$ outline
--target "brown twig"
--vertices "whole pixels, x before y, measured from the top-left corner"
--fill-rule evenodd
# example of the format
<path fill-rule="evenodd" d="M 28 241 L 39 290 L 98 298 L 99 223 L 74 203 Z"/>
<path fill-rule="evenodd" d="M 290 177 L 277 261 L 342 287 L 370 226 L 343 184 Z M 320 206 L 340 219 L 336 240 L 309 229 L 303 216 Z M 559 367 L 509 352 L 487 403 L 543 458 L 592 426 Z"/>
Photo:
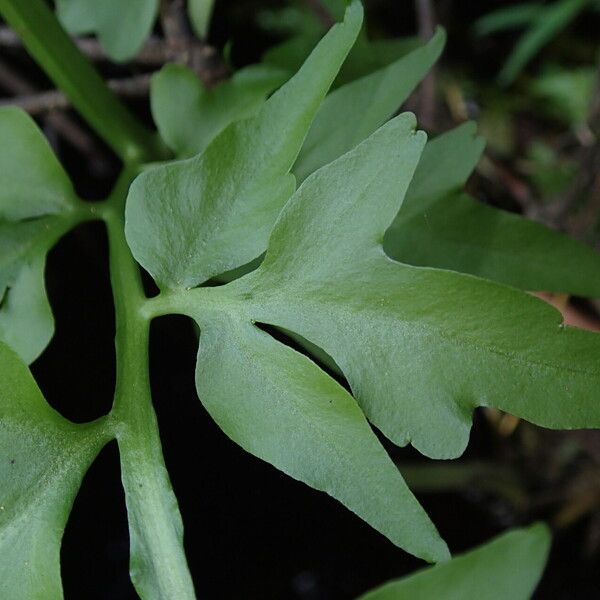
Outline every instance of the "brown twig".
<path fill-rule="evenodd" d="M 422 125 L 429 130 L 435 130 L 436 112 L 436 103 L 435 99 L 436 85 L 435 68 L 432 68 L 422 81 L 419 94 L 419 118 Z M 419 35 L 423 40 L 428 41 L 433 35 L 435 27 L 435 17 L 432 2 L 431 0 L 415 0 Z"/>
<path fill-rule="evenodd" d="M 206 87 L 212 87 L 227 77 L 229 73 L 229 69 L 215 48 L 198 39 L 193 35 L 183 0 L 162 0 L 160 17 L 166 44 L 170 59 L 188 66 L 196 72 Z"/>
<path fill-rule="evenodd" d="M 64 93 L 58 90 L 51 90 L 43 92 L 24 94 L 12 98 L 0 100 L 0 106 L 15 105 L 33 115 L 65 108 L 70 107 L 70 102 Z M 151 76 L 147 74 L 143 74 L 130 78 L 107 80 L 107 86 L 119 95 L 125 97 L 136 97 L 145 96 L 148 92 Z"/>
<path fill-rule="evenodd" d="M 477 167 L 477 172 L 487 179 L 493 182 L 499 182 L 501 186 L 507 189 L 511 196 L 520 206 L 525 215 L 530 216 L 535 209 L 537 201 L 533 196 L 532 191 L 528 183 L 517 176 L 509 169 L 487 152 L 485 152 Z"/>
<path fill-rule="evenodd" d="M 8 91 L 18 94 L 26 94 L 32 91 L 32 86 L 7 64 L 0 59 L 0 85 Z"/>
<path fill-rule="evenodd" d="M 156 37 L 151 37 L 147 41 L 137 55 L 131 59 L 131 62 L 143 65 L 153 66 L 163 64 L 169 60 L 169 53 L 165 43 L 160 39 Z M 93 38 L 75 38 L 74 40 L 79 50 L 91 60 L 96 61 L 102 61 L 109 60 L 104 50 L 98 41 Z M 20 37 L 10 28 L 0 26 L 0 47 L 7 48 L 21 49 L 23 47 Z"/>
<path fill-rule="evenodd" d="M 47 108 L 46 121 L 50 125 L 82 153 L 91 154 L 96 147 L 94 142 L 90 135 L 86 132 L 75 122 L 66 115 Z M 7 64 L 0 60 L 0 83 L 5 89 L 18 95 L 16 98 L 11 98 L 7 100 L 0 100 L 0 105 L 19 105 L 17 100 L 32 94 L 35 90 L 33 86 Z"/>

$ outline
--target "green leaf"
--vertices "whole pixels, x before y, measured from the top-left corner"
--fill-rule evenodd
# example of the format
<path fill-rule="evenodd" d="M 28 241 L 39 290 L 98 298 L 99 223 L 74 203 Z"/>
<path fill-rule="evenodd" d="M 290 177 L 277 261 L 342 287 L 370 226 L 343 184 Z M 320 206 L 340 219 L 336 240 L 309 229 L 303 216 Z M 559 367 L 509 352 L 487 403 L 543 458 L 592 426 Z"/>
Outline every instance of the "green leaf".
<path fill-rule="evenodd" d="M 263 63 L 272 65 L 292 73 L 298 70 L 316 45 L 325 30 L 323 22 L 307 4 L 272 10 L 262 11 L 258 14 L 259 24 L 270 33 L 291 35 L 288 39 L 268 49 L 263 56 Z M 334 88 L 365 76 L 392 63 L 423 44 L 419 37 L 410 37 L 391 39 L 369 39 L 364 26 L 333 84 Z M 324 0 L 324 7 L 336 21 L 342 18 L 347 0 Z"/>
<path fill-rule="evenodd" d="M 30 117 L 17 108 L 2 108 L 0 112 L 0 138 L 4 141 L 0 154 L 0 176 L 3 182 L 0 192 L 0 340 L 10 345 L 28 364 L 36 359 L 51 339 L 54 328 L 52 313 L 45 293 L 44 272 L 45 256 L 54 243 L 73 225 L 78 216 L 75 210 L 77 199 L 71 184 L 44 137 Z"/>
<path fill-rule="evenodd" d="M 0 482 L 0 556 L 0 596 L 5 600 L 52 600 L 62 598 L 62 587 L 60 577 L 60 542 L 68 515 L 81 481 L 91 462 L 110 437 L 100 423 L 76 425 L 64 419 L 47 404 L 27 368 L 8 347 L 0 343 Z"/>
<path fill-rule="evenodd" d="M 217 135 L 231 123 L 255 114 L 264 102 L 268 94 L 285 81 L 287 75 L 276 68 L 254 65 L 237 71 L 232 78 L 211 89 L 205 89 L 195 73 L 183 65 L 168 64 L 152 77 L 150 98 L 153 116 L 162 137 L 179 158 L 186 158 L 202 152 Z"/>
<path fill-rule="evenodd" d="M 56 6 L 58 17 L 65 28 L 73 35 L 80 35 L 93 33 L 97 35 L 103 47 L 111 58 L 116 61 L 124 61 L 134 56 L 140 49 L 151 32 L 157 13 L 159 4 L 158 0 L 104 0 L 100 2 L 96 0 L 56 0 Z"/>
<path fill-rule="evenodd" d="M 409 37 L 390 39 L 369 40 L 363 31 L 357 40 L 334 83 L 334 87 L 341 86 L 363 77 L 392 63 L 423 45 L 421 38 Z"/>
<path fill-rule="evenodd" d="M 414 118 L 404 114 L 387 124 L 350 153 L 313 174 L 287 204 L 273 230 L 265 260 L 258 270 L 213 292 L 223 304 L 244 312 L 248 319 L 291 330 L 322 348 L 343 371 L 359 404 L 371 422 L 399 446 L 411 442 L 421 453 L 438 459 L 460 456 L 468 441 L 472 410 L 477 406 L 493 406 L 549 428 L 595 427 L 600 424 L 600 407 L 594 398 L 599 379 L 600 335 L 563 326 L 560 314 L 542 301 L 508 287 L 453 272 L 412 267 L 387 259 L 381 246 L 384 231 L 398 209 L 424 144 L 424 136 L 413 132 Z"/>
<path fill-rule="evenodd" d="M 423 42 L 418 38 L 412 37 L 393 39 L 385 39 L 369 41 L 365 36 L 360 36 L 350 52 L 333 84 L 334 88 L 344 85 L 367 75 L 392 63 L 421 46 Z M 313 32 L 295 36 L 268 50 L 263 54 L 262 63 L 293 73 L 298 70 L 306 58 L 315 47 L 319 39 L 319 34 Z"/>
<path fill-rule="evenodd" d="M 289 475 L 336 498 L 399 546 L 429 561 L 448 559 L 448 550 L 373 433 L 353 398 L 338 384 L 304 356 L 281 344 L 249 322 L 213 314 L 207 320 L 200 318 L 201 334 L 197 373 L 198 394 L 207 410 L 227 435 L 249 452 L 269 462 Z"/>
<path fill-rule="evenodd" d="M 375 70 L 389 65 L 406 55 L 424 46 L 422 38 L 415 36 L 396 38 L 369 39 L 362 35 L 359 39 L 361 43 L 353 48 L 355 54 L 349 54 L 355 64 L 347 64 L 342 67 L 341 73 L 343 82 L 348 83 L 353 80 L 367 75 Z M 438 35 L 439 31 L 446 32 L 439 26 L 434 35 Z M 359 52 L 364 58 L 359 60 L 356 56 Z M 339 79 L 336 83 L 342 83 Z"/>
<path fill-rule="evenodd" d="M 318 43 L 322 34 L 315 32 L 305 34 L 296 35 L 281 43 L 268 49 L 262 56 L 261 62 L 266 65 L 293 73 L 299 70 L 304 62 Z"/>
<path fill-rule="evenodd" d="M 445 41 L 445 32 L 440 28 L 429 43 L 410 52 L 391 65 L 337 89 L 326 97 L 316 115 L 300 153 L 292 170 L 300 182 L 317 169 L 342 155 L 362 141 L 389 118 L 406 99 L 439 56 Z M 222 281 L 229 281 L 255 269 L 260 263 L 259 259 L 218 278 Z M 461 176 L 453 171 L 445 175 L 452 177 Z M 434 188 L 438 179 L 429 177 Z M 437 156 L 436 161 L 445 158 Z"/>
<path fill-rule="evenodd" d="M 483 36 L 509 29 L 521 27 L 529 24 L 541 15 L 542 15 L 545 9 L 542 3 L 534 2 L 532 3 L 523 3 L 504 8 L 498 9 L 486 14 L 475 22 L 474 29 L 477 35 Z"/>
<path fill-rule="evenodd" d="M 216 275 L 247 263 L 264 251 L 271 228 L 281 209 L 295 188 L 295 180 L 289 172 L 316 111 L 356 36 L 362 22 L 362 6 L 354 1 L 348 8 L 344 22 L 333 27 L 323 39 L 298 73 L 266 102 L 255 117 L 234 123 L 217 136 L 204 153 L 192 159 L 146 171 L 132 185 L 127 202 L 126 219 L 127 239 L 135 257 L 163 288 L 190 288 Z"/>
<path fill-rule="evenodd" d="M 544 569 L 550 547 L 551 537 L 547 527 L 542 524 L 536 524 L 528 528 L 512 530 L 473 550 L 459 556 L 446 563 L 424 569 L 396 581 L 392 581 L 361 596 L 359 600 L 431 600 L 443 598 L 447 600 L 527 600 L 531 597 Z"/>
<path fill-rule="evenodd" d="M 529 89 L 534 96 L 540 99 L 540 109 L 552 117 L 572 127 L 580 126 L 585 123 L 588 117 L 595 87 L 596 71 L 593 67 L 565 68 L 554 66 L 548 68 L 530 83 Z"/>
<path fill-rule="evenodd" d="M 444 196 L 462 189 L 468 178 L 475 168 L 485 147 L 485 140 L 477 134 L 477 125 L 472 122 L 466 122 L 428 142 L 422 155 L 397 218 L 402 218 L 424 213 L 433 202 Z"/>
<path fill-rule="evenodd" d="M 589 246 L 523 217 L 483 204 L 466 194 L 456 194 L 443 197 L 425 209 L 423 213 L 404 219 L 396 219 L 393 228 L 386 233 L 386 253 L 396 260 L 418 266 L 428 266 L 454 270 L 483 277 L 530 291 L 547 291 L 589 297 L 600 297 L 600 254 Z"/>
<path fill-rule="evenodd" d="M 188 0 L 187 5 L 189 18 L 193 28 L 197 36 L 202 39 L 206 37 L 209 27 L 215 0 Z"/>
<path fill-rule="evenodd" d="M 228 126 L 199 157 L 144 173 L 131 188 L 127 209 L 127 238 L 137 258 L 162 287 L 172 288 L 158 296 L 149 314 L 176 311 L 192 316 L 202 328 L 196 386 L 203 403 L 225 432 L 245 448 L 292 475 L 335 496 L 396 543 L 419 556 L 436 561 L 444 557 L 444 548 L 433 528 L 398 481 L 393 496 L 420 518 L 413 529 L 399 518 L 400 503 L 383 515 L 368 508 L 373 501 L 342 466 L 338 447 L 364 472 L 370 468 L 359 460 L 361 453 L 375 461 L 374 447 L 364 426 L 354 432 L 360 415 L 348 395 L 312 363 L 254 327 L 259 322 L 288 331 L 321 348 L 342 370 L 364 415 L 393 441 L 403 446 L 409 442 L 429 457 L 457 457 L 467 444 L 473 408 L 491 405 L 549 427 L 573 428 L 600 425 L 600 406 L 592 400 L 600 378 L 600 336 L 562 326 L 559 313 L 540 301 L 511 288 L 453 272 L 409 266 L 389 259 L 382 249 L 383 238 L 411 185 L 413 202 L 439 198 L 460 188 L 480 155 L 482 146 L 470 124 L 451 134 L 453 155 L 445 157 L 442 144 L 433 144 L 420 164 L 425 138 L 412 115 L 401 115 L 383 126 L 353 150 L 311 174 L 284 207 L 273 228 L 264 261 L 257 270 L 224 286 L 188 289 L 261 253 L 255 232 L 267 222 L 256 207 L 275 220 L 269 200 L 286 175 L 317 106 L 359 27 L 352 15 L 354 4 L 344 25 L 333 29 L 294 79 L 271 98 L 254 118 Z M 324 64 L 329 67 L 312 93 L 305 80 Z M 303 108 L 293 105 L 302 92 L 310 95 Z M 281 141 L 282 132 L 294 139 L 293 151 Z M 387 474 L 378 489 L 393 489 Z M 332 47 L 337 49 L 335 67 L 331 64 Z M 266 156 L 275 161 L 275 167 L 265 167 Z M 277 106 L 285 98 L 285 111 Z M 383 476 L 381 467 L 370 469 Z"/>
<path fill-rule="evenodd" d="M 255 327 L 250 312 L 260 313 L 262 306 L 261 292 L 247 284 L 272 263 L 267 253 L 265 265 L 256 272 L 229 285 L 172 293 L 167 298 L 184 298 L 190 302 L 186 313 L 194 317 L 201 329 L 197 374 L 198 393 L 211 415 L 229 436 L 250 452 L 270 462 L 288 474 L 332 495 L 401 547 L 418 556 L 431 561 L 444 560 L 448 555 L 445 545 L 389 460 L 352 397 L 338 384 L 308 359 L 286 347 Z M 402 181 L 393 181 L 399 193 L 408 185 L 424 142 L 424 136 L 410 133 L 408 142 L 396 156 L 405 164 Z M 395 122 L 395 135 L 401 138 L 413 127 L 413 119 L 404 118 Z M 294 265 L 288 276 L 303 278 Z M 326 228 L 328 222 L 325 218 L 319 226 Z M 370 176 L 378 179 L 381 174 L 377 171 Z M 279 286 L 275 283 L 273 293 L 279 293 Z M 317 173 L 326 173 L 331 167 L 326 167 Z M 363 167 L 370 169 L 374 163 L 370 162 Z M 195 294 L 199 294 L 202 300 L 197 303 Z"/>
<path fill-rule="evenodd" d="M 449 269 L 487 278 L 527 290 L 561 292 L 584 296 L 600 296 L 600 254 L 586 245 L 523 217 L 482 204 L 466 194 L 459 192 L 480 157 L 485 142 L 477 136 L 475 123 L 466 123 L 428 142 L 426 146 L 401 209 L 385 235 L 384 248 L 387 254 L 395 260 L 413 265 Z"/>
<path fill-rule="evenodd" d="M 524 33 L 509 56 L 498 76 L 499 82 L 503 85 L 508 85 L 513 82 L 525 66 L 552 38 L 569 24 L 581 12 L 589 5 L 589 0 L 558 0 L 545 6 L 542 14 L 538 15 L 528 30 Z"/>
<path fill-rule="evenodd" d="M 362 78 L 340 87 L 327 96 L 317 113 L 293 170 L 299 181 L 303 181 L 309 174 L 350 150 L 367 137 L 395 113 L 437 60 L 444 46 L 445 32 L 439 28 L 435 36 L 425 45 L 414 50 L 388 66 Z"/>
<path fill-rule="evenodd" d="M 53 334 L 54 324 L 52 312 L 46 295 L 44 279 L 45 254 L 53 238 L 48 235 L 53 231 L 45 228 L 59 227 L 60 223 L 46 218 L 30 223 L 8 224 L 0 222 L 0 286 L 0 339 L 10 346 L 27 363 L 33 362 L 48 344 Z"/>
<path fill-rule="evenodd" d="M 12 221 L 68 211 L 76 199 L 72 184 L 59 163 L 45 138 L 33 121 L 24 111 L 13 107 L 0 108 L 0 137 L 2 141 L 2 148 L 0 152 L 0 174 L 2 178 L 0 189 L 0 220 Z"/>

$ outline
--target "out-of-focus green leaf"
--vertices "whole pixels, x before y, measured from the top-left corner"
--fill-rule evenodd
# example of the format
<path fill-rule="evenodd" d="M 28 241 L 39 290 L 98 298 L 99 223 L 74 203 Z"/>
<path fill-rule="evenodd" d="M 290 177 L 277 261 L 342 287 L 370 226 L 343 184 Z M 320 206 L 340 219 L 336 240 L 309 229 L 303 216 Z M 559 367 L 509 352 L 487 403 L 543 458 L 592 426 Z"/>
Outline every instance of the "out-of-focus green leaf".
<path fill-rule="evenodd" d="M 505 63 L 498 77 L 499 81 L 502 85 L 508 85 L 513 82 L 525 66 L 538 52 L 544 46 L 558 33 L 563 29 L 589 5 L 589 0 L 557 0 L 553 3 L 544 6 L 542 14 L 537 16 L 530 27 L 522 36 Z"/>
<path fill-rule="evenodd" d="M 333 89 L 365 76 L 392 63 L 421 46 L 423 42 L 418 38 L 385 39 L 369 41 L 362 35 L 356 42 L 349 54 L 333 84 Z M 298 69 L 316 45 L 319 39 L 319 35 L 315 33 L 296 36 L 268 50 L 263 56 L 263 63 L 292 73 Z"/>
<path fill-rule="evenodd" d="M 205 38 L 208 32 L 214 6 L 215 0 L 188 0 L 188 15 L 195 32 L 201 39 Z"/>
<path fill-rule="evenodd" d="M 76 425 L 64 419 L 46 403 L 27 368 L 9 348 L 0 342 L 0 482 L 0 577 L 0 597 L 4 600 L 57 600 L 63 597 L 60 575 L 60 543 L 70 509 L 83 477 L 93 459 L 109 438 L 100 424 Z"/>
<path fill-rule="evenodd" d="M 474 123 L 467 123 L 429 142 L 426 147 L 402 207 L 385 236 L 384 247 L 387 254 L 394 259 L 407 264 L 449 269 L 487 278 L 527 290 L 552 291 L 594 297 L 600 295 L 600 255 L 588 246 L 530 220 L 480 203 L 459 191 L 475 166 L 483 148 L 483 140 L 475 135 L 476 129 Z"/>
<path fill-rule="evenodd" d="M 297 71 L 325 32 L 323 21 L 316 15 L 314 9 L 301 1 L 281 9 L 261 11 L 257 18 L 258 24 L 269 32 L 287 35 L 288 39 L 267 50 L 263 57 L 263 62 L 292 73 Z M 335 88 L 365 76 L 394 62 L 409 52 L 423 44 L 421 38 L 413 37 L 394 39 L 369 39 L 364 28 L 363 28 L 332 86 Z M 323 6 L 335 20 L 341 20 L 347 0 L 324 0 Z"/>
<path fill-rule="evenodd" d="M 31 363 L 48 344 L 54 329 L 52 313 L 46 296 L 44 278 L 45 255 L 61 235 L 72 226 L 76 197 L 71 184 L 44 137 L 29 116 L 16 108 L 2 108 L 0 112 L 0 137 L 3 143 L 0 153 L 0 176 L 4 184 L 0 187 L 0 339 L 11 346 L 26 362 Z"/>
<path fill-rule="evenodd" d="M 228 316 L 212 316 L 206 320 L 200 318 L 201 334 L 197 373 L 197 389 L 203 404 L 225 433 L 249 452 L 271 463 L 287 474 L 333 496 L 399 546 L 429 561 L 438 561 L 448 557 L 448 551 L 433 525 L 404 482 L 372 431 L 352 396 L 306 357 L 281 344 L 246 320 L 237 320 Z"/>
<path fill-rule="evenodd" d="M 486 107 L 479 116 L 477 122 L 478 129 L 481 135 L 486 140 L 486 146 L 493 155 L 501 158 L 513 156 L 516 151 L 518 140 L 518 124 L 514 117 L 513 108 L 501 101 Z"/>
<path fill-rule="evenodd" d="M 551 537 L 547 527 L 542 524 L 536 524 L 528 528 L 512 530 L 473 550 L 454 558 L 449 562 L 424 569 L 401 579 L 389 582 L 361 596 L 358 600 L 436 600 L 443 598 L 445 600 L 527 600 L 531 597 L 544 569 L 550 547 Z"/>
<path fill-rule="evenodd" d="M 532 94 L 540 99 L 540 109 L 550 116 L 568 124 L 572 127 L 576 127 L 586 122 L 590 108 L 596 77 L 596 70 L 590 67 L 574 68 L 565 68 L 555 67 L 547 69 L 532 81 L 530 87 Z"/>
<path fill-rule="evenodd" d="M 153 116 L 162 137 L 178 157 L 186 158 L 202 152 L 215 137 L 230 123 L 252 115 L 260 108 L 269 93 L 284 82 L 287 77 L 285 73 L 275 68 L 258 65 L 247 67 L 235 73 L 232 78 L 209 90 L 204 87 L 194 72 L 182 65 L 168 64 L 152 77 L 151 92 L 151 104 Z"/>
<path fill-rule="evenodd" d="M 429 266 L 469 273 L 530 291 L 547 291 L 591 297 L 600 297 L 600 254 L 592 248 L 565 235 L 523 217 L 482 204 L 466 194 L 457 193 L 442 197 L 426 208 L 422 214 L 395 221 L 394 226 L 386 235 L 386 252 L 396 260 L 418 266 Z"/>
<path fill-rule="evenodd" d="M 157 0 L 56 0 L 56 6 L 58 17 L 65 28 L 73 35 L 89 34 L 93 33 L 97 35 L 103 47 L 111 58 L 116 61 L 124 61 L 132 57 L 138 52 L 151 31 L 157 14 L 159 4 Z"/>
<path fill-rule="evenodd" d="M 323 35 L 323 24 L 315 19 L 314 12 L 305 10 L 307 6 L 286 6 L 282 8 L 267 8 L 259 10 L 256 15 L 256 22 L 260 29 L 271 34 L 289 37 L 295 37 L 301 35 Z"/>
<path fill-rule="evenodd" d="M 327 27 L 324 23 L 322 17 L 317 14 L 313 7 L 309 6 L 304 0 L 294 0 L 281 7 L 260 9 L 256 16 L 257 25 L 268 33 L 291 36 L 314 35 L 321 37 L 326 31 Z M 336 21 L 342 20 L 348 0 L 321 0 L 322 7 L 331 18 Z"/>
<path fill-rule="evenodd" d="M 266 102 L 254 117 L 233 123 L 214 139 L 203 153 L 191 159 L 145 171 L 132 185 L 128 198 L 126 214 L 126 235 L 135 257 L 153 276 L 162 288 L 190 288 L 214 276 L 247 263 L 264 251 L 272 226 L 282 207 L 295 189 L 295 180 L 289 171 L 297 156 L 315 113 L 359 31 L 362 21 L 362 6 L 354 1 L 348 8 L 344 22 L 333 27 L 323 39 L 298 73 Z"/>
<path fill-rule="evenodd" d="M 319 109 L 294 167 L 293 171 L 300 182 L 317 169 L 344 154 L 366 138 L 395 113 L 440 56 L 445 40 L 445 33 L 440 28 L 434 37 L 425 45 L 411 52 L 390 65 L 371 74 L 340 87 L 327 96 Z"/>
<path fill-rule="evenodd" d="M 483 36 L 509 29 L 518 28 L 529 24 L 542 15 L 544 11 L 544 4 L 537 2 L 523 3 L 495 10 L 485 15 L 477 20 L 474 25 L 474 30 L 477 35 Z"/>
<path fill-rule="evenodd" d="M 285 70 L 291 73 L 296 72 L 313 50 L 321 37 L 319 33 L 315 32 L 307 35 L 297 35 L 275 46 L 268 49 L 262 56 L 262 63 L 280 69 Z"/>
<path fill-rule="evenodd" d="M 393 39 L 368 40 L 363 34 L 357 41 L 350 53 L 334 83 L 334 88 L 352 82 L 394 62 L 423 45 L 421 38 L 412 37 Z"/>
<path fill-rule="evenodd" d="M 554 147 L 539 141 L 534 141 L 527 147 L 526 159 L 523 163 L 523 167 L 526 171 L 529 178 L 535 187 L 541 200 L 551 200 L 555 199 L 565 192 L 575 176 L 579 167 L 578 163 L 569 157 L 559 155 Z"/>

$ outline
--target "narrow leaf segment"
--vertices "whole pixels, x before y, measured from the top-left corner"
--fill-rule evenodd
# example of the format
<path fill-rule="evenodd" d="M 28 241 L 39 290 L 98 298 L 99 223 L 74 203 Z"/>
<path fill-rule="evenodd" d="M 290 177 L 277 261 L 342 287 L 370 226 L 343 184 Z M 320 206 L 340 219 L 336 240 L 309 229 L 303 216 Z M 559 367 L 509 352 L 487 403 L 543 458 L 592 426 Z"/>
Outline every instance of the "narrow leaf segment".
<path fill-rule="evenodd" d="M 249 452 L 269 462 L 284 472 L 316 489 L 327 492 L 400 546 L 430 562 L 449 558 L 448 550 L 433 525 L 400 476 L 396 468 L 370 428 L 362 412 L 351 395 L 304 356 L 283 345 L 245 320 L 238 320 L 227 315 L 215 315 L 214 318 L 201 319 L 202 334 L 198 358 L 197 389 L 203 404 L 223 431 Z"/>

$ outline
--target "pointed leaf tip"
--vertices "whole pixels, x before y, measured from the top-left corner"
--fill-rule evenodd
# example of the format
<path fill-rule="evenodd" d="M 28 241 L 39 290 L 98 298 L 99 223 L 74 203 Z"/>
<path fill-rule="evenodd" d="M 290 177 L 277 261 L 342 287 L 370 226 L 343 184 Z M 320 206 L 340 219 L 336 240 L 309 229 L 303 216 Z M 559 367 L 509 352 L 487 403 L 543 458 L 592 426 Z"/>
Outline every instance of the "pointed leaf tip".
<path fill-rule="evenodd" d="M 316 112 L 355 41 L 362 23 L 362 6 L 355 1 L 347 10 L 344 22 L 332 26 L 297 73 L 268 100 L 254 117 L 233 123 L 215 137 L 202 154 L 188 160 L 161 166 L 142 173 L 130 188 L 126 210 L 126 236 L 134 256 L 163 288 L 189 288 L 249 262 L 265 250 L 269 234 L 280 211 L 295 189 L 295 180 L 290 171 Z"/>

